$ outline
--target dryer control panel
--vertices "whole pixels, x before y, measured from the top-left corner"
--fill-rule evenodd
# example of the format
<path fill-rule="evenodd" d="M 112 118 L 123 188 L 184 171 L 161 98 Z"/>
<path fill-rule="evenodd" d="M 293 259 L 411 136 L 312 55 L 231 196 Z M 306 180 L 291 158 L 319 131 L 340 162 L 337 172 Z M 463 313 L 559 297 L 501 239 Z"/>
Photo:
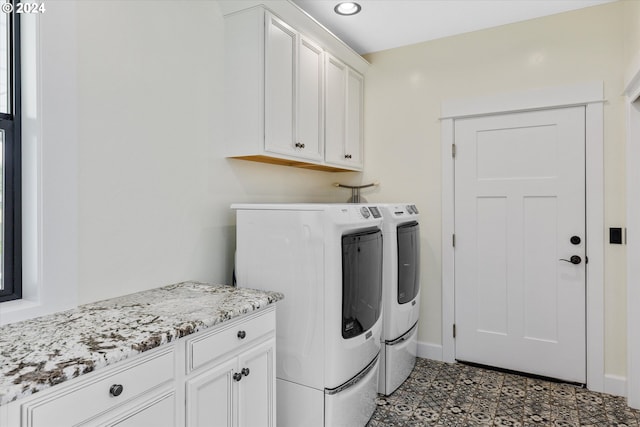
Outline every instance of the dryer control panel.
<path fill-rule="evenodd" d="M 420 214 L 415 204 L 404 204 L 402 205 L 392 205 L 388 207 L 388 209 L 392 216 L 397 218 L 408 217 Z"/>

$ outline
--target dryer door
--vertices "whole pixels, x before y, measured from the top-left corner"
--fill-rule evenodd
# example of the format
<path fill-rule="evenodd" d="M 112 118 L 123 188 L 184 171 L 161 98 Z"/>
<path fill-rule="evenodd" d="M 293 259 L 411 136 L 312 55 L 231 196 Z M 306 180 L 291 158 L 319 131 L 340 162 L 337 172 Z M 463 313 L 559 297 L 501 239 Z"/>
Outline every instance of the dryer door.
<path fill-rule="evenodd" d="M 420 256 L 419 233 L 419 224 L 414 221 L 398 225 L 397 230 L 398 266 L 398 304 L 404 304 L 413 300 L 419 292 L 419 260 Z"/>

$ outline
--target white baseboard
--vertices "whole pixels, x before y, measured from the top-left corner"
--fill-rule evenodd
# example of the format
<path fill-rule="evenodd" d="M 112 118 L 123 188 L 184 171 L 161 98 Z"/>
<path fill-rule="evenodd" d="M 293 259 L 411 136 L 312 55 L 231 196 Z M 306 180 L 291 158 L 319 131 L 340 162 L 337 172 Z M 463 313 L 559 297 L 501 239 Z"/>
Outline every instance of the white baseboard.
<path fill-rule="evenodd" d="M 612 395 L 626 397 L 627 393 L 627 381 L 626 377 L 614 375 L 605 374 L 604 383 L 604 392 Z"/>
<path fill-rule="evenodd" d="M 627 381 L 626 377 L 607 374 L 604 379 L 604 392 L 616 396 L 626 397 L 627 393 Z M 443 345 L 418 341 L 417 346 L 417 356 L 423 358 L 440 361 L 443 361 Z"/>
<path fill-rule="evenodd" d="M 423 342 L 418 341 L 417 346 L 417 356 L 423 358 L 440 361 L 444 360 L 443 359 L 443 350 L 442 345 L 438 344 L 429 343 Z"/>

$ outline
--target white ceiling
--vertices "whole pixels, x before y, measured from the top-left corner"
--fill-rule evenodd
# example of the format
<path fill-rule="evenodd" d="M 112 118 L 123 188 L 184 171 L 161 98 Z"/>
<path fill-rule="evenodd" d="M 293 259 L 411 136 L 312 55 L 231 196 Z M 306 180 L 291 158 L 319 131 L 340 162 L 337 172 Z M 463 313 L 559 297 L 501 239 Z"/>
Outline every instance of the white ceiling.
<path fill-rule="evenodd" d="M 369 53 L 497 26 L 610 2 L 615 0 L 357 0 L 363 10 L 355 16 L 340 16 L 333 11 L 334 7 L 341 0 L 292 0 L 300 7 L 344 41 L 360 54 Z"/>

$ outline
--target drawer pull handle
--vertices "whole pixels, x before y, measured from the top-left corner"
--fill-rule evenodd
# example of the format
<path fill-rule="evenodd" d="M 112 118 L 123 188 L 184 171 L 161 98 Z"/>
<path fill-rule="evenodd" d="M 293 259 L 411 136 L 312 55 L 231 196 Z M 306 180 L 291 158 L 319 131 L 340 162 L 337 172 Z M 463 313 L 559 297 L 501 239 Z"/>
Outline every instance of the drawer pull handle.
<path fill-rule="evenodd" d="M 239 382 L 242 378 L 242 374 L 240 373 L 235 373 L 234 372 L 233 377 L 234 380 Z"/>
<path fill-rule="evenodd" d="M 240 330 L 239 332 L 238 330 L 237 337 L 240 339 L 244 339 L 246 336 L 246 332 L 244 330 Z"/>
<path fill-rule="evenodd" d="M 250 372 L 249 368 L 243 368 L 241 371 L 242 375 L 247 376 L 251 373 Z"/>
<path fill-rule="evenodd" d="M 119 396 L 123 391 L 123 386 L 119 384 L 115 384 L 111 386 L 109 391 L 112 396 L 115 397 Z"/>

